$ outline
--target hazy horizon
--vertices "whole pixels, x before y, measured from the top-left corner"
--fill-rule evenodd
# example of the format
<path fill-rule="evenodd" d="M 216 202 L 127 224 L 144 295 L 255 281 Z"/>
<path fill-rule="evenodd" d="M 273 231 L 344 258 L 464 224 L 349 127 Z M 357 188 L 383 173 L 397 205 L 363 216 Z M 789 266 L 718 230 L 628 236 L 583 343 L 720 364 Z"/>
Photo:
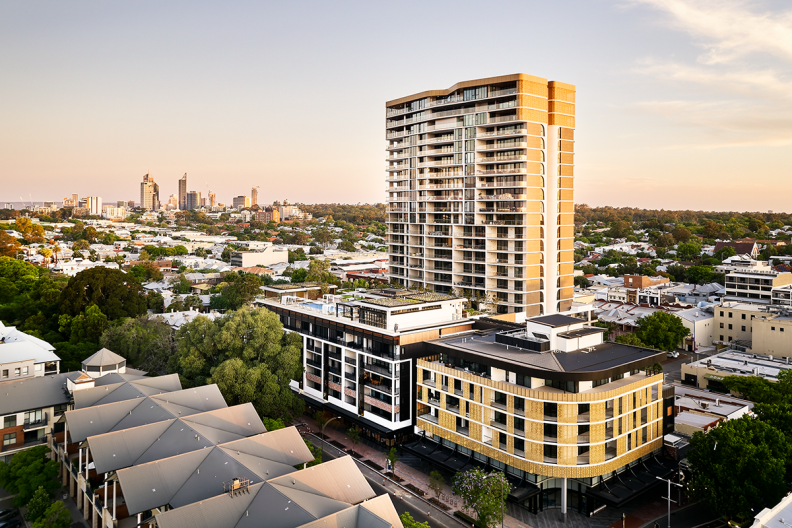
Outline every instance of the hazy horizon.
<path fill-rule="evenodd" d="M 72 194 L 101 196 L 105 203 L 139 198 L 141 176 L 150 172 L 160 187 L 161 202 L 177 192 L 177 179 L 188 172 L 188 189 L 206 194 L 210 187 L 224 204 L 258 184 L 261 203 L 284 200 L 307 203 L 379 203 L 385 201 L 385 101 L 429 89 L 444 89 L 462 80 L 521 72 L 577 85 L 575 202 L 598 206 L 711 211 L 783 211 L 787 204 L 783 191 L 792 161 L 792 85 L 788 72 L 792 54 L 792 10 L 781 1 L 631 0 L 549 3 L 504 1 L 474 25 L 469 15 L 484 12 L 474 2 L 434 3 L 403 2 L 398 9 L 382 3 L 269 3 L 161 2 L 107 3 L 89 0 L 77 3 L 20 2 L 0 4 L 0 66 L 5 76 L 0 91 L 0 150 L 1 202 L 60 200 Z"/>

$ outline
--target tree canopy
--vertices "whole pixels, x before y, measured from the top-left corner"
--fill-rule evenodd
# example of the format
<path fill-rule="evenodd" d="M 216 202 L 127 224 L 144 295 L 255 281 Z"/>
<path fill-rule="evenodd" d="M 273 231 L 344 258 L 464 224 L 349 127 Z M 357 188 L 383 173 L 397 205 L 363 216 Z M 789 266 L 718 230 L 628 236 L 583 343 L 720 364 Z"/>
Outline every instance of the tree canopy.
<path fill-rule="evenodd" d="M 171 372 L 178 372 L 186 387 L 216 383 L 230 405 L 249 402 L 253 403 L 259 414 L 274 418 L 289 418 L 302 413 L 305 404 L 289 389 L 289 382 L 301 376 L 302 366 L 300 356 L 302 342 L 299 335 L 284 333 L 278 315 L 262 308 L 256 309 L 242 308 L 214 321 L 201 316 L 181 327 L 176 335 L 177 351 L 172 357 L 169 364 Z"/>
<path fill-rule="evenodd" d="M 146 313 L 147 306 L 146 299 L 142 292 L 142 288 L 137 280 L 133 277 L 118 270 L 104 267 L 96 267 L 82 271 L 70 279 L 61 293 L 59 304 L 61 313 L 75 317 L 92 304 L 97 306 L 110 321 L 123 317 L 134 317 Z"/>
<path fill-rule="evenodd" d="M 452 482 L 452 489 L 456 495 L 460 497 L 465 507 L 472 510 L 476 513 L 478 524 L 487 527 L 493 527 L 501 518 L 501 514 L 505 501 L 511 490 L 511 485 L 502 473 L 492 472 L 488 474 L 478 468 L 474 468 L 465 472 L 457 473 Z"/>
<path fill-rule="evenodd" d="M 176 349 L 172 328 L 161 318 L 150 319 L 145 314 L 136 318 L 128 318 L 121 320 L 115 325 L 107 329 L 101 336 L 99 342 L 101 346 L 110 349 L 124 357 L 131 366 L 150 372 L 167 373 L 167 363 Z"/>
<path fill-rule="evenodd" d="M 0 486 L 8 492 L 16 495 L 13 501 L 14 506 L 19 507 L 25 506 L 33 497 L 37 490 L 41 487 L 51 496 L 52 492 L 61 486 L 56 479 L 59 471 L 57 461 L 49 460 L 46 455 L 51 451 L 47 446 L 41 445 L 15 453 L 12 457 L 10 463 L 0 462 Z"/>
<path fill-rule="evenodd" d="M 684 337 L 691 333 L 683 324 L 680 318 L 666 312 L 658 311 L 650 315 L 642 317 L 638 319 L 638 330 L 635 332 L 636 336 L 645 346 L 667 351 L 673 351 L 680 345 Z"/>

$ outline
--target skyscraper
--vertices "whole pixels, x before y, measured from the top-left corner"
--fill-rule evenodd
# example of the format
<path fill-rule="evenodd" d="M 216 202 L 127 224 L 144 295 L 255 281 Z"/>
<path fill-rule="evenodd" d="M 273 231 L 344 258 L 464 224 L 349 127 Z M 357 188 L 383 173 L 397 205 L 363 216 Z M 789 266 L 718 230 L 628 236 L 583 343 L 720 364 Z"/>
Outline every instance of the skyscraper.
<path fill-rule="evenodd" d="M 185 173 L 183 177 L 179 179 L 178 186 L 178 207 L 181 211 L 187 209 L 187 173 Z"/>
<path fill-rule="evenodd" d="M 232 200 L 233 207 L 240 209 L 247 208 L 251 206 L 251 202 L 249 197 L 242 195 L 235 197 Z"/>
<path fill-rule="evenodd" d="M 213 207 L 212 208 L 216 206 L 216 194 L 209 190 L 208 197 L 208 203 L 209 207 Z"/>
<path fill-rule="evenodd" d="M 159 186 L 149 174 L 145 174 L 140 189 L 141 202 L 140 207 L 146 210 L 157 210 L 160 208 L 159 193 Z"/>
<path fill-rule="evenodd" d="M 250 206 L 254 206 L 258 205 L 258 201 L 257 197 L 258 193 L 258 186 L 252 187 L 251 194 Z"/>
<path fill-rule="evenodd" d="M 86 207 L 90 215 L 94 215 L 99 216 L 102 214 L 102 201 L 101 197 L 91 196 L 86 197 Z"/>
<path fill-rule="evenodd" d="M 200 192 L 192 191 L 187 193 L 185 209 L 183 210 L 192 210 L 197 209 L 201 207 L 201 196 Z"/>
<path fill-rule="evenodd" d="M 573 181 L 575 86 L 524 74 L 518 74 L 461 82 L 445 90 L 432 90 L 386 102 L 387 172 L 390 276 L 404 286 L 418 286 L 442 293 L 455 292 L 476 301 L 484 301 L 501 313 L 524 312 L 529 316 L 555 313 L 569 309 L 573 297 L 574 223 Z"/>

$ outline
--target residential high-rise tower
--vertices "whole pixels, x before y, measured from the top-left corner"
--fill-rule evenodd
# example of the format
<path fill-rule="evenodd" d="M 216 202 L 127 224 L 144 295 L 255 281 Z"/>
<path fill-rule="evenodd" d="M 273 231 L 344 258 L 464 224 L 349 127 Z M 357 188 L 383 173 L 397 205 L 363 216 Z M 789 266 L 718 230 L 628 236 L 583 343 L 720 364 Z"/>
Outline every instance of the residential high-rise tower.
<path fill-rule="evenodd" d="M 141 208 L 148 210 L 157 210 L 160 208 L 159 191 L 159 186 L 149 174 L 145 174 L 140 188 L 141 204 Z"/>
<path fill-rule="evenodd" d="M 201 192 L 191 191 L 187 193 L 185 208 L 185 210 L 193 210 L 197 209 L 201 207 Z"/>
<path fill-rule="evenodd" d="M 182 178 L 179 179 L 178 184 L 178 209 L 183 210 L 189 209 L 187 207 L 187 173 L 185 173 Z"/>
<path fill-rule="evenodd" d="M 257 199 L 258 193 L 258 186 L 254 186 L 251 190 L 251 195 L 250 206 L 254 206 L 258 205 L 258 197 Z"/>
<path fill-rule="evenodd" d="M 416 286 L 441 293 L 455 293 L 495 306 L 500 313 L 525 312 L 528 317 L 568 310 L 573 297 L 574 215 L 573 190 L 575 107 L 575 86 L 524 74 L 515 74 L 461 82 L 445 90 L 432 90 L 386 102 L 387 176 L 390 272 L 392 279 L 407 287 Z"/>

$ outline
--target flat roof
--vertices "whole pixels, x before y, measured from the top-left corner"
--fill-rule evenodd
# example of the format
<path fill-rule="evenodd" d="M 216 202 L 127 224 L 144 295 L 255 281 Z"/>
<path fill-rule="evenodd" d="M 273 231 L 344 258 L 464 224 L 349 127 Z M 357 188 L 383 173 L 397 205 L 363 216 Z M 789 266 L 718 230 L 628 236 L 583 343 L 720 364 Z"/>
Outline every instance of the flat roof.
<path fill-rule="evenodd" d="M 553 315 L 548 315 L 531 318 L 526 322 L 532 322 L 552 327 L 557 327 L 568 326 L 574 324 L 579 324 L 587 322 L 578 318 L 559 314 L 555 314 Z"/>
<path fill-rule="evenodd" d="M 560 379 L 584 381 L 600 379 L 657 362 L 660 355 L 665 360 L 665 352 L 612 342 L 607 342 L 594 346 L 571 352 L 552 351 L 544 353 L 525 350 L 514 346 L 496 342 L 495 337 L 498 332 L 491 332 L 485 335 L 475 332 L 468 332 L 428 342 L 435 350 L 447 349 L 446 352 L 452 354 L 454 350 L 459 354 L 473 356 L 464 359 L 477 360 L 484 360 L 483 363 L 514 370 L 515 368 L 527 370 L 539 377 L 546 375 L 551 379 Z"/>

